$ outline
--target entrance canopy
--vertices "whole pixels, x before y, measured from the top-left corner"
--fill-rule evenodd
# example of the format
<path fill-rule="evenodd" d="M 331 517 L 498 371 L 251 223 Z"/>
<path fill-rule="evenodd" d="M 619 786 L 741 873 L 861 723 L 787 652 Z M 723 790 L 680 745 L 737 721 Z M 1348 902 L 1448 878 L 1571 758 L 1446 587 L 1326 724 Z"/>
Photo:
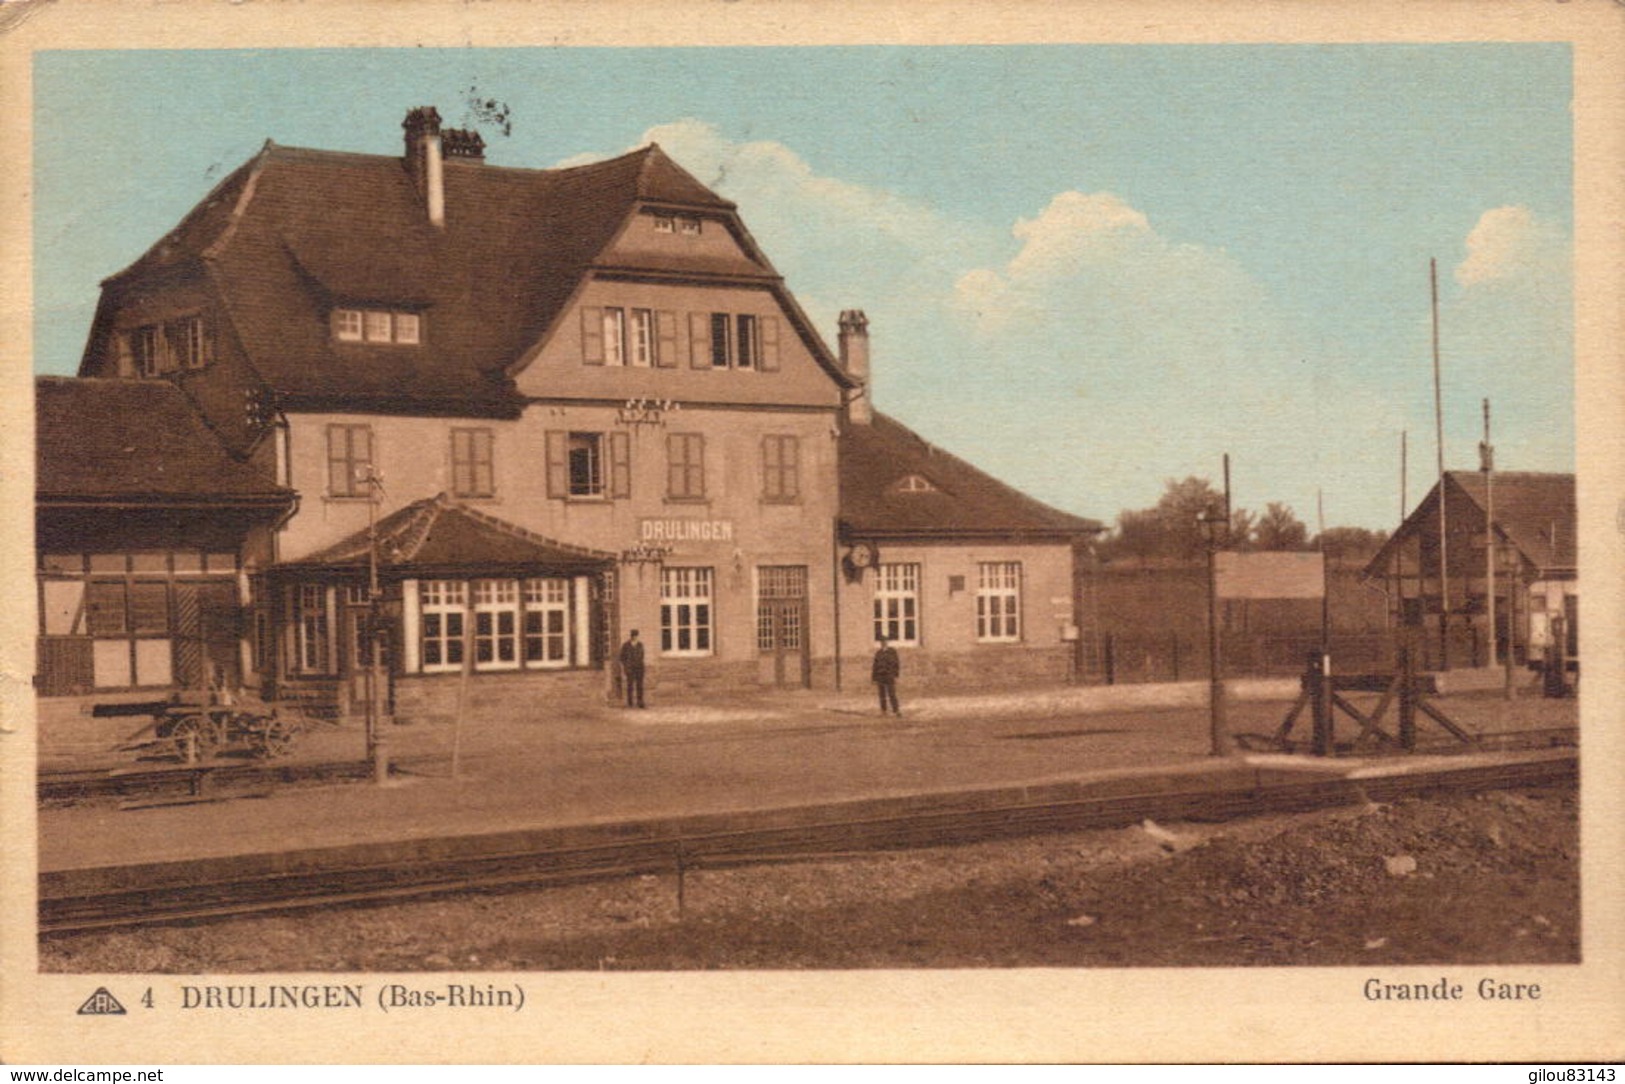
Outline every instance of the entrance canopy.
<path fill-rule="evenodd" d="M 558 542 L 466 506 L 443 494 L 413 503 L 379 520 L 375 530 L 379 575 L 391 579 L 471 576 L 498 571 L 568 575 L 598 573 L 612 566 L 615 559 L 611 554 Z M 273 570 L 285 574 L 324 571 L 367 572 L 373 544 L 369 531 L 364 529 L 335 544 L 295 561 L 279 563 Z"/>

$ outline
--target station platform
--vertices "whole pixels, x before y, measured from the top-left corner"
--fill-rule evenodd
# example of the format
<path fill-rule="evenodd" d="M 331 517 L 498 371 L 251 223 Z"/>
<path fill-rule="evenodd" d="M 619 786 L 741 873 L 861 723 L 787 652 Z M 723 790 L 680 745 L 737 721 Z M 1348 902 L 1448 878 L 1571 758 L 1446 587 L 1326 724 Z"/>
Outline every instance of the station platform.
<path fill-rule="evenodd" d="M 1353 773 L 1372 768 L 1369 759 L 1263 755 L 1211 756 L 1204 682 L 1173 686 L 1053 689 L 1001 696 L 943 697 L 906 703 L 902 718 L 883 716 L 864 699 L 812 692 L 742 697 L 724 704 L 601 710 L 554 718 L 540 705 L 534 717 L 470 719 L 464 726 L 394 727 L 387 743 L 394 769 L 388 781 L 270 787 L 178 800 L 96 800 L 39 810 L 41 874 L 253 856 L 274 863 L 279 855 L 382 845 L 421 846 L 429 842 L 586 826 L 628 825 L 681 817 L 746 815 L 856 801 L 981 801 L 1013 790 L 1062 787 L 1106 790 L 1201 785 L 1235 787 L 1236 773 Z M 1575 725 L 1575 702 L 1465 695 L 1447 701 L 1453 718 L 1473 733 L 1491 734 Z M 1270 733 L 1279 725 L 1296 687 L 1291 682 L 1233 689 L 1228 722 L 1233 733 Z M 336 728 L 313 736 L 300 756 L 355 761 L 365 756 L 360 728 Z M 1439 757 L 1383 757 L 1385 771 L 1412 771 Z"/>

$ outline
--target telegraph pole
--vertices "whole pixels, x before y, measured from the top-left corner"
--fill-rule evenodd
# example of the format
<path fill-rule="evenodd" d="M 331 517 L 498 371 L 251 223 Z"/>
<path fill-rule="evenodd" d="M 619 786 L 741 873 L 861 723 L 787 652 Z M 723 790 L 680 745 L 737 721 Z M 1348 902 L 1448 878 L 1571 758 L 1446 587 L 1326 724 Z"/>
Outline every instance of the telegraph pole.
<path fill-rule="evenodd" d="M 1223 676 L 1221 634 L 1218 601 L 1217 554 L 1223 543 L 1229 525 L 1227 520 L 1221 521 L 1223 513 L 1211 508 L 1198 515 L 1198 521 L 1206 535 L 1208 587 L 1208 638 L 1210 673 L 1210 755 L 1227 757 L 1232 750 L 1227 724 L 1226 690 Z"/>
<path fill-rule="evenodd" d="M 365 715 L 368 756 L 372 763 L 375 783 L 384 785 L 388 780 L 390 770 L 382 717 L 381 693 L 383 689 L 383 678 L 380 667 L 383 641 L 377 529 L 377 508 L 382 483 L 375 469 L 370 464 L 367 468 L 368 500 L 368 586 L 365 633 L 362 639 L 368 649 L 365 689 L 366 695 Z"/>
<path fill-rule="evenodd" d="M 1484 438 L 1480 446 L 1480 468 L 1484 475 L 1486 496 L 1486 529 L 1485 534 L 1486 556 L 1486 585 L 1488 629 L 1488 666 L 1496 667 L 1498 650 L 1496 624 L 1497 611 L 1496 578 L 1497 550 L 1495 536 L 1493 478 L 1493 464 L 1494 450 L 1491 442 L 1490 403 L 1486 397 L 1482 402 Z"/>
<path fill-rule="evenodd" d="M 1448 620 L 1449 610 L 1447 525 L 1442 410 L 1442 390 L 1439 339 L 1438 294 L 1436 259 L 1430 257 L 1430 272 L 1432 327 L 1432 347 L 1437 457 L 1438 493 L 1440 604 L 1439 626 L 1440 632 L 1440 669 L 1449 670 L 1449 635 Z"/>

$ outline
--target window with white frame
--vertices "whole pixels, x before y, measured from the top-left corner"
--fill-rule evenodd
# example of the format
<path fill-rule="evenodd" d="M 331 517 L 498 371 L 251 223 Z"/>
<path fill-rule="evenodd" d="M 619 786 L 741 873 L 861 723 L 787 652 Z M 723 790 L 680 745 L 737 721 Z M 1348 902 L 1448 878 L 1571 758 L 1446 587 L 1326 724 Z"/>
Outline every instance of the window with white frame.
<path fill-rule="evenodd" d="M 626 346 L 626 313 L 624 309 L 616 307 L 606 307 L 601 311 L 602 337 L 605 365 L 620 366 L 625 364 Z"/>
<path fill-rule="evenodd" d="M 603 434 L 572 431 L 569 435 L 568 453 L 569 495 L 579 497 L 604 495 L 603 444 Z"/>
<path fill-rule="evenodd" d="M 547 495 L 551 498 L 574 499 L 623 499 L 631 496 L 630 434 L 622 430 L 606 433 L 557 430 L 548 430 L 544 435 Z"/>
<path fill-rule="evenodd" d="M 464 666 L 464 644 L 467 601 L 467 584 L 461 581 L 444 581 L 424 580 L 419 584 L 419 602 L 420 656 L 422 669 L 427 672 L 458 671 Z"/>
<path fill-rule="evenodd" d="M 569 630 L 570 602 L 569 581 L 561 578 L 524 580 L 524 662 L 529 667 L 563 667 L 569 665 Z"/>
<path fill-rule="evenodd" d="M 663 567 L 661 571 L 661 652 L 666 655 L 687 656 L 708 655 L 712 653 L 713 633 L 713 570 L 709 568 Z"/>
<path fill-rule="evenodd" d="M 300 673 L 326 673 L 330 671 L 329 627 L 327 587 L 319 584 L 301 584 L 294 589 L 293 606 L 293 618 L 295 635 L 293 668 Z"/>
<path fill-rule="evenodd" d="M 360 310 L 348 309 L 337 309 L 332 313 L 332 332 L 335 339 L 346 342 L 363 341 L 363 318 Z"/>
<path fill-rule="evenodd" d="M 630 315 L 630 324 L 628 330 L 628 352 L 630 364 L 639 367 L 649 367 L 654 364 L 657 346 L 656 321 L 654 311 L 649 309 L 632 309 Z"/>
<path fill-rule="evenodd" d="M 978 564 L 977 611 L 977 640 L 987 642 L 1009 642 L 1020 640 L 1021 563 L 1017 562 L 983 562 Z"/>
<path fill-rule="evenodd" d="M 123 333 L 119 342 L 121 352 L 120 367 L 124 375 L 154 377 L 182 370 L 201 370 L 212 361 L 212 346 L 206 321 L 202 315 L 189 315 L 164 322 L 135 328 Z"/>
<path fill-rule="evenodd" d="M 393 341 L 393 322 L 391 314 L 387 311 L 365 310 L 363 316 L 365 341 L 372 343 Z"/>
<path fill-rule="evenodd" d="M 477 580 L 474 584 L 474 667 L 479 670 L 514 669 L 519 668 L 519 593 L 517 580 Z"/>
<path fill-rule="evenodd" d="M 161 333 L 157 326 L 149 326 L 136 329 L 128 334 L 129 349 L 135 371 L 142 376 L 156 376 L 168 369 Z"/>
<path fill-rule="evenodd" d="M 759 359 L 760 349 L 757 317 L 750 314 L 738 314 L 736 318 L 735 351 L 735 366 L 744 369 L 755 368 Z"/>
<path fill-rule="evenodd" d="M 209 347 L 204 320 L 199 316 L 190 316 L 166 324 L 164 330 L 167 346 L 177 368 L 184 370 L 195 370 L 205 368 L 209 361 Z"/>
<path fill-rule="evenodd" d="M 759 315 L 751 313 L 691 312 L 689 316 L 691 365 L 698 369 L 730 369 L 775 372 L 780 368 L 780 320 L 777 316 Z"/>
<path fill-rule="evenodd" d="M 761 354 L 760 320 L 753 314 L 711 313 L 710 318 L 711 327 L 710 346 L 711 367 L 720 369 L 725 368 L 751 369 L 757 367 Z"/>
<path fill-rule="evenodd" d="M 421 342 L 422 318 L 418 312 L 393 309 L 334 308 L 330 315 L 331 334 L 336 341 L 381 344 L 415 345 Z"/>
<path fill-rule="evenodd" d="M 882 563 L 875 568 L 873 611 L 875 640 L 884 639 L 903 646 L 917 646 L 919 642 L 919 597 L 920 565 L 916 563 Z"/>

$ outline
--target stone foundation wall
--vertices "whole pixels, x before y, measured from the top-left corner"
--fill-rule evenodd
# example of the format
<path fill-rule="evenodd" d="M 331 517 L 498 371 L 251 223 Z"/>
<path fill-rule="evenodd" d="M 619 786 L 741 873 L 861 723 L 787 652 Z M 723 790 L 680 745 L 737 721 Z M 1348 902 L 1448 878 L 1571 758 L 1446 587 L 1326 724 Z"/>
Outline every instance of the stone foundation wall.
<path fill-rule="evenodd" d="M 899 688 L 922 695 L 1000 690 L 1006 691 L 1064 684 L 1071 678 L 1072 647 L 1063 645 L 1056 647 L 1002 647 L 958 653 L 940 653 L 900 650 L 902 669 Z M 843 684 L 848 692 L 870 685 L 871 654 L 843 659 Z"/>
<path fill-rule="evenodd" d="M 521 719 L 531 712 L 538 716 L 605 704 L 605 676 L 602 670 L 571 670 L 554 672 L 526 672 L 474 674 L 468 678 L 465 710 L 471 715 Z M 449 723 L 455 721 L 463 686 L 461 674 L 427 676 L 402 676 L 395 679 L 395 719 L 402 724 Z"/>

